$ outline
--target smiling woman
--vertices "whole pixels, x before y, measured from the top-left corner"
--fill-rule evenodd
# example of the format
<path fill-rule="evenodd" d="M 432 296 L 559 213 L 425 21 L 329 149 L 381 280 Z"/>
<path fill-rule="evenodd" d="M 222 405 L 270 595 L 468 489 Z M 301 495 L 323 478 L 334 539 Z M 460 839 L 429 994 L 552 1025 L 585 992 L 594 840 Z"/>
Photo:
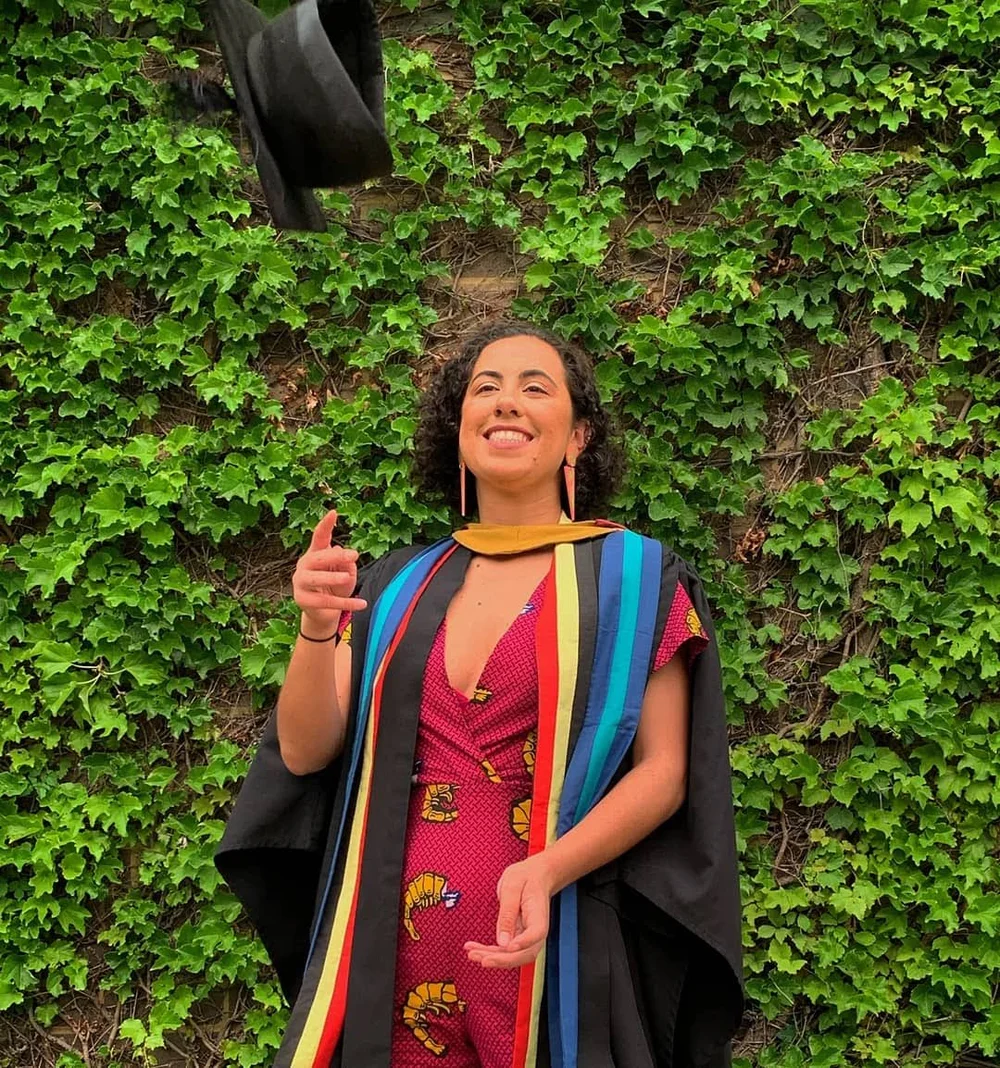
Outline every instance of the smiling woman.
<path fill-rule="evenodd" d="M 476 477 L 478 510 L 481 522 L 545 523 L 558 521 L 557 500 L 550 484 L 553 470 L 575 468 L 577 458 L 587 441 L 587 422 L 576 417 L 560 354 L 548 342 L 533 336 L 517 335 L 494 340 L 485 346 L 476 361 L 462 404 L 459 440 L 460 466 Z M 569 502 L 571 518 L 575 518 L 575 500 Z"/>
<path fill-rule="evenodd" d="M 421 489 L 443 497 L 460 512 L 463 480 L 470 507 L 477 508 L 480 522 L 494 522 L 497 504 L 503 509 L 501 522 L 551 522 L 559 517 L 550 506 L 544 517 L 535 518 L 543 491 L 568 514 L 572 511 L 561 468 L 567 459 L 575 463 L 575 519 L 600 515 L 621 484 L 625 458 L 608 412 L 600 402 L 590 359 L 583 350 L 545 329 L 514 319 L 491 323 L 468 338 L 457 355 L 442 366 L 422 397 L 419 423 L 415 437 L 414 478 Z M 518 459 L 519 466 L 497 467 L 498 442 L 492 450 L 483 448 L 483 433 L 495 426 L 508 426 L 545 439 L 530 443 L 530 451 L 515 449 L 503 461 Z M 542 480 L 547 468 L 551 483 L 547 488 Z M 523 508 L 531 518 L 513 518 Z M 460 480 L 460 462 L 465 461 L 465 478 Z M 535 473 L 521 482 L 530 465 Z M 533 463 L 522 463 L 522 451 Z M 587 428 L 582 439 L 576 427 Z"/>
<path fill-rule="evenodd" d="M 339 550 L 315 545 L 307 572 L 309 589 L 321 589 L 329 566 L 329 604 L 308 595 L 307 606 L 338 614 L 326 639 L 303 633 L 265 735 L 216 859 L 260 930 L 293 1010 L 274 1068 L 426 1068 L 442 1062 L 446 1068 L 725 1068 L 744 1004 L 735 835 L 720 664 L 708 605 L 695 570 L 661 542 L 596 516 L 621 476 L 622 457 L 584 352 L 529 324 L 505 321 L 476 334 L 437 374 L 420 403 L 415 470 L 420 486 L 461 504 L 467 475 L 478 518 L 430 545 L 399 548 L 363 568 L 351 600 Z M 318 663 L 315 643 L 340 637 L 331 665 Z M 336 696 L 316 694 L 315 679 L 333 677 Z"/>

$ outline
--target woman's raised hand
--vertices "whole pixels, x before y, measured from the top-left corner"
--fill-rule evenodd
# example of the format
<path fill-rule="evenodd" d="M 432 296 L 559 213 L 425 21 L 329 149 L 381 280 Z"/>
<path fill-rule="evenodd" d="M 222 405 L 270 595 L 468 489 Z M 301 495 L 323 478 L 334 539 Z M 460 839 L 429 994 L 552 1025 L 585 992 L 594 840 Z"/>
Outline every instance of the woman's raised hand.
<path fill-rule="evenodd" d="M 331 509 L 320 521 L 313 532 L 309 548 L 298 560 L 292 580 L 294 598 L 303 613 L 317 630 L 329 630 L 336 626 L 342 611 L 359 611 L 367 608 L 367 600 L 351 596 L 357 584 L 357 550 L 331 545 L 332 533 L 337 521 L 337 512 Z"/>

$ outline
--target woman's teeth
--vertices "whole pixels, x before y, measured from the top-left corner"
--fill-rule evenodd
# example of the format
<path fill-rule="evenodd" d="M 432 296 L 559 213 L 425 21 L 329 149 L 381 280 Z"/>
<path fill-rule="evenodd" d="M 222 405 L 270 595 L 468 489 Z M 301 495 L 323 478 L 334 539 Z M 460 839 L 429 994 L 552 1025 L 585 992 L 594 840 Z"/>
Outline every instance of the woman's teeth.
<path fill-rule="evenodd" d="M 531 439 L 525 434 L 507 431 L 501 431 L 499 432 L 493 432 L 489 437 L 489 441 L 500 442 L 524 442 Z"/>

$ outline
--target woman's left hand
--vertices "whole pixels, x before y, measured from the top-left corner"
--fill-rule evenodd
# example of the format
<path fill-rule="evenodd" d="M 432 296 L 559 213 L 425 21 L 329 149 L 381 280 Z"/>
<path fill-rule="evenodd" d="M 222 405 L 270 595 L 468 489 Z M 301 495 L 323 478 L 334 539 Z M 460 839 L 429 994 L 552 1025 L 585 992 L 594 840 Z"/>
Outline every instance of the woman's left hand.
<path fill-rule="evenodd" d="M 470 960 L 486 967 L 513 968 L 532 962 L 537 956 L 545 942 L 549 927 L 550 901 L 554 889 L 543 852 L 508 866 L 503 872 L 497 886 L 499 905 L 496 933 L 496 944 L 490 946 L 470 941 L 463 944 Z"/>

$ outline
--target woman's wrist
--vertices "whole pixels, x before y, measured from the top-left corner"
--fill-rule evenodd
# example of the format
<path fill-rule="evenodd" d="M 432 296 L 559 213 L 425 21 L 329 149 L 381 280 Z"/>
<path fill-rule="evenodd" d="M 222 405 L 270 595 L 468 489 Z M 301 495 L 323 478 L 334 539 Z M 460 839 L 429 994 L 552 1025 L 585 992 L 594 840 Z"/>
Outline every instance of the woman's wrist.
<path fill-rule="evenodd" d="M 340 620 L 340 612 L 331 627 L 328 623 L 325 627 L 316 623 L 305 612 L 300 617 L 299 632 L 306 637 L 318 641 L 328 640 L 336 634 Z"/>
<path fill-rule="evenodd" d="M 551 898 L 558 893 L 574 880 L 571 873 L 566 870 L 564 863 L 565 858 L 560 849 L 553 850 L 559 838 L 534 856 L 538 872 Z"/>

